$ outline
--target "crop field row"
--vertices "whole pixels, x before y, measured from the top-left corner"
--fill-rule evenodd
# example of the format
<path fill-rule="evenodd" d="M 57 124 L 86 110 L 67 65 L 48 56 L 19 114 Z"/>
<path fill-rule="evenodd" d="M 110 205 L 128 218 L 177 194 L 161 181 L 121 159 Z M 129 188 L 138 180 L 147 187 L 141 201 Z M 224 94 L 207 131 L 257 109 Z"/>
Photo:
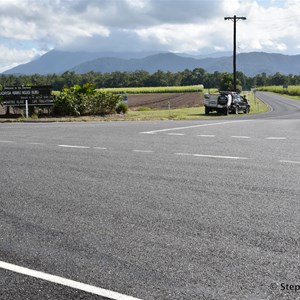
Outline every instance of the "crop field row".
<path fill-rule="evenodd" d="M 266 86 L 258 88 L 258 90 L 263 91 L 273 92 L 275 93 L 284 94 L 286 95 L 300 97 L 300 86 L 289 86 L 286 88 L 282 86 Z"/>
<path fill-rule="evenodd" d="M 128 94 L 141 94 L 162 93 L 180 93 L 203 92 L 204 88 L 203 85 L 196 85 L 192 86 L 173 86 L 161 87 L 163 86 L 157 87 L 140 87 L 116 88 L 98 89 L 108 91 L 112 93 L 123 94 L 121 93 Z"/>

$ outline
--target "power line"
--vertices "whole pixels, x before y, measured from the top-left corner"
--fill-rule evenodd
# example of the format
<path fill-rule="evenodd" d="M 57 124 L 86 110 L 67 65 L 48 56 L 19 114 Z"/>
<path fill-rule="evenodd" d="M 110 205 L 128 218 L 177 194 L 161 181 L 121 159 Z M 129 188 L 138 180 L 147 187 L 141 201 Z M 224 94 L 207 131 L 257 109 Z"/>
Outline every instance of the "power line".
<path fill-rule="evenodd" d="M 236 92 L 236 25 L 237 21 L 242 20 L 246 20 L 246 17 L 238 17 L 235 15 L 232 17 L 225 17 L 224 20 L 232 20 L 234 24 L 233 39 L 233 91 Z"/>

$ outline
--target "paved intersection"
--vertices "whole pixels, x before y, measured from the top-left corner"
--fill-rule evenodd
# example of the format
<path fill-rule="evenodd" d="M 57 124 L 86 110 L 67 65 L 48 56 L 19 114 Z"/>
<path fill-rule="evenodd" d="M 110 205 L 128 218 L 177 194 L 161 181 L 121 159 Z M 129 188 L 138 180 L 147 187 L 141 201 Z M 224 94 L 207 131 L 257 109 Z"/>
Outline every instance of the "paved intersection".
<path fill-rule="evenodd" d="M 141 299 L 281 299 L 284 293 L 292 299 L 298 295 L 297 291 L 283 289 L 280 284 L 297 285 L 299 276 L 298 264 L 299 258 L 299 169 L 300 165 L 299 102 L 282 100 L 269 94 L 260 94 L 275 107 L 273 112 L 257 116 L 231 117 L 227 119 L 200 121 L 120 122 L 98 123 L 0 124 L 1 191 L 0 202 L 0 262 L 55 276 L 58 280 L 69 279 L 78 284 L 77 288 L 59 284 L 8 270 L 0 265 L 0 299 L 105 299 L 125 299 L 125 295 Z M 85 291 L 80 288 L 81 284 L 89 285 Z"/>

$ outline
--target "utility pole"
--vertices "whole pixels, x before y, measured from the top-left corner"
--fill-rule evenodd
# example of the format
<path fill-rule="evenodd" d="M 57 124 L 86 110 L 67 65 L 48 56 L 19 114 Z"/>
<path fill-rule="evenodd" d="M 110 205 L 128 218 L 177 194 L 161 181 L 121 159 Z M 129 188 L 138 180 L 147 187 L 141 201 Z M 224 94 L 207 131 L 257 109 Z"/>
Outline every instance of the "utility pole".
<path fill-rule="evenodd" d="M 233 91 L 236 92 L 236 57 L 236 24 L 238 20 L 246 20 L 246 17 L 238 17 L 235 15 L 232 17 L 225 17 L 224 20 L 232 20 L 234 24 L 233 39 Z"/>

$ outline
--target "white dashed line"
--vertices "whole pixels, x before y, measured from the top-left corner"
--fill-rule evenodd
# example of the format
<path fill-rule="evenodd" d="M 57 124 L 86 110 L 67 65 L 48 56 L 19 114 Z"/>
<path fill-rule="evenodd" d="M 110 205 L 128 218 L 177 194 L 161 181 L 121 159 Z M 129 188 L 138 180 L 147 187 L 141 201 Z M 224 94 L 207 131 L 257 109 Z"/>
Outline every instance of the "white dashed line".
<path fill-rule="evenodd" d="M 268 137 L 265 139 L 270 140 L 284 140 L 287 138 L 285 137 Z"/>
<path fill-rule="evenodd" d="M 136 298 L 118 293 L 113 291 L 108 290 L 94 286 L 75 281 L 58 276 L 49 274 L 42 272 L 26 268 L 12 264 L 0 261 L 0 268 L 20 274 L 36 278 L 57 284 L 68 287 L 104 297 L 109 299 L 118 300 L 142 300 L 137 298 Z"/>
<path fill-rule="evenodd" d="M 26 144 L 30 145 L 45 145 L 45 143 L 35 142 L 31 142 Z"/>
<path fill-rule="evenodd" d="M 177 136 L 183 136 L 186 134 L 180 133 L 168 133 L 168 135 Z"/>
<path fill-rule="evenodd" d="M 250 137 L 246 136 L 231 136 L 231 138 L 235 138 L 244 139 L 250 139 Z"/>
<path fill-rule="evenodd" d="M 103 147 L 93 147 L 93 149 L 102 150 L 107 150 L 107 148 Z"/>
<path fill-rule="evenodd" d="M 243 157 L 227 156 L 211 155 L 201 154 L 197 154 L 181 153 L 175 153 L 175 155 L 189 156 L 198 157 L 214 158 L 227 159 L 243 160 L 247 160 L 249 158 Z"/>
<path fill-rule="evenodd" d="M 203 137 L 216 137 L 216 135 L 200 134 L 202 135 L 198 135 L 196 136 Z"/>
<path fill-rule="evenodd" d="M 84 149 L 88 149 L 91 147 L 86 146 L 82 146 L 70 145 L 58 145 L 58 147 L 73 148 Z"/>
<path fill-rule="evenodd" d="M 136 149 L 131 151 L 134 151 L 132 152 L 143 153 L 152 153 L 155 151 L 149 150 L 140 150 Z"/>
<path fill-rule="evenodd" d="M 16 143 L 13 141 L 5 140 L 1 140 L 0 143 Z"/>
<path fill-rule="evenodd" d="M 283 160 L 279 160 L 279 162 L 284 163 L 296 164 L 300 164 L 300 161 L 295 161 Z"/>

